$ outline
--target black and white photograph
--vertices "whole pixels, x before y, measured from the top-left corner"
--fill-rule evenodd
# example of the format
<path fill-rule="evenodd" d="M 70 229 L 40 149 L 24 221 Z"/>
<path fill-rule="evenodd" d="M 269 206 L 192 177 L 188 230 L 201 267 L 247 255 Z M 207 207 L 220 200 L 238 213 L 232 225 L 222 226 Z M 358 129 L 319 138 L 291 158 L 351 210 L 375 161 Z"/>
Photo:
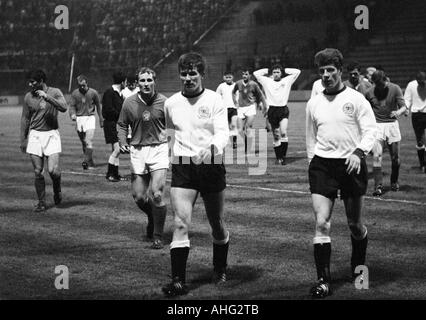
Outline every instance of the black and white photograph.
<path fill-rule="evenodd" d="M 273 310 L 295 301 L 426 300 L 426 1 L 405 0 L 0 0 L 0 300 L 136 300 L 160 319 L 224 319 L 237 316 L 241 319 L 272 319 Z"/>

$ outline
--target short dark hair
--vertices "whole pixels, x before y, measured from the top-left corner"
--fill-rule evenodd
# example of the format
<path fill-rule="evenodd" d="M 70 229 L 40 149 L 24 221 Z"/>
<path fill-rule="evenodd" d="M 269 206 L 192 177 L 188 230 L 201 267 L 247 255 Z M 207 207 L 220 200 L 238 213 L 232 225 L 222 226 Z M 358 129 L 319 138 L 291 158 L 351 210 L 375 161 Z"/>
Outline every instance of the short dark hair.
<path fill-rule="evenodd" d="M 387 78 L 385 72 L 382 70 L 378 70 L 374 72 L 371 77 L 372 82 L 376 83 L 377 81 L 382 80 L 386 80 Z"/>
<path fill-rule="evenodd" d="M 250 67 L 244 66 L 241 70 L 244 74 L 244 72 L 248 72 L 250 75 L 253 74 L 253 69 Z"/>
<path fill-rule="evenodd" d="M 232 75 L 233 77 L 233 72 L 229 70 L 228 70 L 224 72 L 223 75 L 224 76 L 228 75 Z"/>
<path fill-rule="evenodd" d="M 88 82 L 88 78 L 84 75 L 82 74 L 76 77 L 77 81 L 77 82 L 81 82 L 84 81 Z"/>
<path fill-rule="evenodd" d="M 200 53 L 194 52 L 190 52 L 184 54 L 179 57 L 178 62 L 178 67 L 179 71 L 182 70 L 191 70 L 195 68 L 196 68 L 198 72 L 202 75 L 206 74 L 205 73 L 206 66 L 206 62 L 204 58 Z"/>
<path fill-rule="evenodd" d="M 32 70 L 28 72 L 27 77 L 28 80 L 34 80 L 38 82 L 42 82 L 40 81 L 46 82 L 47 78 L 46 74 L 43 70 L 39 69 L 35 70 Z"/>
<path fill-rule="evenodd" d="M 148 67 L 142 67 L 138 70 L 136 80 L 138 80 L 139 75 L 145 73 L 152 74 L 154 81 L 156 80 L 156 72 L 150 68 Z"/>
<path fill-rule="evenodd" d="M 349 73 L 351 71 L 357 69 L 360 71 L 361 71 L 361 67 L 359 63 L 356 61 L 350 61 L 352 62 L 348 63 L 346 68 Z"/>
<path fill-rule="evenodd" d="M 133 73 L 129 73 L 128 75 L 127 73 L 126 79 L 127 77 L 127 82 L 129 83 L 133 83 L 137 81 L 137 75 L 136 75 Z"/>
<path fill-rule="evenodd" d="M 416 76 L 416 80 L 421 81 L 425 81 L 426 79 L 426 72 L 424 71 L 419 71 Z"/>
<path fill-rule="evenodd" d="M 113 84 L 120 84 L 126 80 L 126 75 L 121 71 L 116 71 L 118 72 L 114 72 L 112 76 L 113 78 Z"/>
<path fill-rule="evenodd" d="M 316 53 L 314 60 L 315 66 L 318 67 L 329 65 L 333 65 L 338 69 L 342 70 L 343 62 L 343 56 L 341 52 L 337 49 L 333 48 L 327 48 L 325 49 L 320 51 Z"/>
<path fill-rule="evenodd" d="M 278 69 L 284 74 L 284 67 L 280 64 L 275 64 L 271 67 L 271 71 Z"/>

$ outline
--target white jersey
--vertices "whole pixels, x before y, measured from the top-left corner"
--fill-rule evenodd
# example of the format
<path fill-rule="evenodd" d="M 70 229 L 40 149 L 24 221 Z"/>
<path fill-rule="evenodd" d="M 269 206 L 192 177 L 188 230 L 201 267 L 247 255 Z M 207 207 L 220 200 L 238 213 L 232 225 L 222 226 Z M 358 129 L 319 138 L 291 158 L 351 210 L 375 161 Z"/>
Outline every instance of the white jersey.
<path fill-rule="evenodd" d="M 313 83 L 311 94 L 311 98 L 312 98 L 317 95 L 323 92 L 325 88 L 324 87 L 322 84 L 322 80 L 320 78 Z"/>
<path fill-rule="evenodd" d="M 190 157 L 198 155 L 200 151 L 208 148 L 212 145 L 216 146 L 219 153 L 221 155 L 229 139 L 229 132 L 227 114 L 227 110 L 223 104 L 221 96 L 212 90 L 204 89 L 203 93 L 198 96 L 190 98 L 186 97 L 180 92 L 175 94 L 165 101 L 165 108 L 166 126 L 168 130 L 168 134 L 171 138 L 171 148 L 174 156 L 179 156 Z"/>
<path fill-rule="evenodd" d="M 220 95 L 221 95 L 223 103 L 226 108 L 236 108 L 236 106 L 234 104 L 232 96 L 232 92 L 235 86 L 235 85 L 234 81 L 231 85 L 229 85 L 225 82 L 223 82 L 217 87 L 216 92 Z"/>
<path fill-rule="evenodd" d="M 423 100 L 418 93 L 418 82 L 415 80 L 410 82 L 409 83 L 406 88 L 404 95 L 404 97 L 407 108 L 409 108 L 413 113 L 420 112 L 426 113 L 426 98 L 425 96 Z"/>
<path fill-rule="evenodd" d="M 328 95 L 324 93 L 319 94 L 309 100 L 307 104 L 306 113 L 306 142 L 308 159 L 312 159 L 314 155 L 325 158 L 342 159 L 348 158 L 356 149 L 360 149 L 366 154 L 372 150 L 375 141 L 377 129 L 376 120 L 370 104 L 363 95 L 355 90 L 347 87 L 336 95 Z"/>
<path fill-rule="evenodd" d="M 268 72 L 268 69 L 261 69 L 254 72 L 253 75 L 256 77 L 263 87 L 268 105 L 271 106 L 279 106 L 283 107 L 287 105 L 289 97 L 292 84 L 294 83 L 299 76 L 301 72 L 299 69 L 291 68 L 286 68 L 285 71 L 288 75 L 280 80 L 281 81 L 276 81 L 271 78 L 267 76 Z"/>
<path fill-rule="evenodd" d="M 140 90 L 139 86 L 138 88 L 137 86 L 133 91 L 131 90 L 127 87 L 121 91 L 121 93 L 123 97 L 124 100 L 133 95 L 139 92 Z"/>

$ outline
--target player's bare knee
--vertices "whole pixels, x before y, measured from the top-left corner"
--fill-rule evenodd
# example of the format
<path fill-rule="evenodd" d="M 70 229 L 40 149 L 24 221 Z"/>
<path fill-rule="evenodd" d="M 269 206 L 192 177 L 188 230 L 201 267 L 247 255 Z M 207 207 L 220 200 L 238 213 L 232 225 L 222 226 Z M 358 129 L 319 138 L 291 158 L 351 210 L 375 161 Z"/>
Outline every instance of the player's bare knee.
<path fill-rule="evenodd" d="M 55 167 L 50 170 L 49 169 L 49 174 L 52 178 L 56 178 L 60 176 L 61 174 L 60 170 L 58 166 L 55 166 Z"/>
<path fill-rule="evenodd" d="M 43 168 L 34 168 L 34 173 L 36 178 L 39 179 L 43 177 Z"/>
<path fill-rule="evenodd" d="M 355 237 L 357 237 L 361 236 L 364 232 L 364 227 L 362 223 L 360 222 L 352 221 L 348 221 L 348 225 L 351 232 Z"/>
<path fill-rule="evenodd" d="M 163 201 L 162 192 L 160 191 L 158 191 L 153 194 L 153 199 L 154 205 L 158 206 L 162 206 L 164 205 Z"/>
<path fill-rule="evenodd" d="M 145 194 L 141 192 L 134 192 L 132 195 L 135 202 L 138 203 L 147 203 L 149 200 L 148 196 Z"/>
<path fill-rule="evenodd" d="M 331 227 L 331 223 L 325 220 L 324 220 L 320 219 L 322 220 L 317 220 L 316 227 L 316 231 L 320 233 L 322 235 L 328 236 L 330 232 Z"/>

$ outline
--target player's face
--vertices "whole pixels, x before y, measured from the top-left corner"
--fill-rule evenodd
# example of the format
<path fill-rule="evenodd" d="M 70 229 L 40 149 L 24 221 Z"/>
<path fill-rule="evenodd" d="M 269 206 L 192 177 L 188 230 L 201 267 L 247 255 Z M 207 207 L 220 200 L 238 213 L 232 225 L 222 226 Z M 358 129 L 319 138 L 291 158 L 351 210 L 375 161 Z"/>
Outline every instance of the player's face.
<path fill-rule="evenodd" d="M 128 82 L 127 85 L 128 88 L 132 91 L 136 88 L 137 84 L 137 82 Z"/>
<path fill-rule="evenodd" d="M 375 84 L 376 88 L 383 89 L 386 87 L 386 82 L 384 78 L 377 78 L 379 79 L 374 79 L 374 82 L 373 83 Z"/>
<path fill-rule="evenodd" d="M 233 75 L 225 75 L 224 77 L 224 81 L 229 85 L 233 83 Z"/>
<path fill-rule="evenodd" d="M 280 69 L 274 69 L 272 72 L 272 76 L 274 81 L 280 81 L 282 77 L 282 73 Z"/>
<path fill-rule="evenodd" d="M 28 83 L 30 88 L 33 95 L 36 95 L 36 91 L 41 90 L 43 89 L 43 85 L 41 81 L 39 82 L 33 79 L 30 79 Z"/>
<path fill-rule="evenodd" d="M 89 88 L 88 87 L 87 81 L 85 80 L 82 81 L 78 83 L 78 84 L 80 92 L 84 92 L 83 93 L 87 92 Z"/>
<path fill-rule="evenodd" d="M 203 77 L 198 71 L 196 67 L 192 69 L 180 70 L 180 78 L 182 82 L 183 90 L 183 94 L 191 96 L 196 95 L 202 91 L 203 90 L 202 81 Z"/>
<path fill-rule="evenodd" d="M 322 82 L 323 85 L 326 90 L 326 91 L 331 92 L 338 91 L 340 87 L 341 83 L 341 81 L 342 71 L 338 69 L 333 65 L 325 65 L 327 66 L 323 66 L 319 67 L 319 75 L 321 76 Z"/>
<path fill-rule="evenodd" d="M 249 81 L 250 77 L 250 75 L 248 71 L 246 71 L 242 73 L 242 78 L 245 82 Z"/>
<path fill-rule="evenodd" d="M 359 81 L 360 73 L 358 69 L 354 69 L 349 72 L 349 79 L 351 83 L 357 84 Z"/>
<path fill-rule="evenodd" d="M 150 73 L 144 73 L 138 75 L 138 83 L 140 90 L 140 91 L 143 95 L 152 96 L 154 95 L 155 91 L 155 81 L 152 74 Z"/>

